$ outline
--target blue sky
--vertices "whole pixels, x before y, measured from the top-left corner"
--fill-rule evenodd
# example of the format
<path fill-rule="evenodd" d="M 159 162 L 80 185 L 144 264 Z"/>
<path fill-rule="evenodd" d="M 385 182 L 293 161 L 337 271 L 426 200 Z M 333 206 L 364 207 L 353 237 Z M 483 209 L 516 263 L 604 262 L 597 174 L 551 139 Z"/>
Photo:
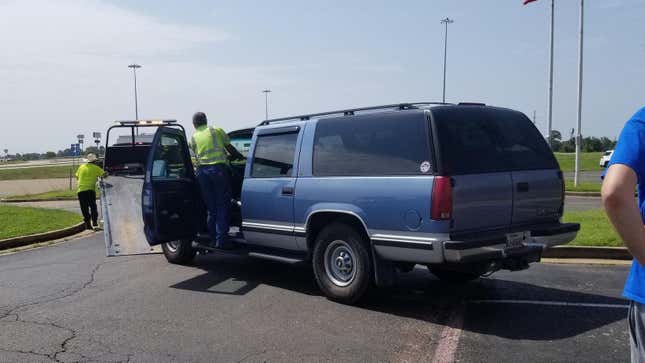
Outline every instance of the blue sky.
<path fill-rule="evenodd" d="M 176 118 L 188 125 L 193 111 L 204 110 L 212 121 L 228 130 L 252 126 L 264 118 L 264 100 L 259 90 L 270 87 L 270 117 L 403 101 L 440 100 L 442 84 L 443 28 L 439 21 L 447 15 L 455 20 L 449 30 L 447 102 L 477 101 L 521 110 L 530 116 L 536 110 L 538 127 L 544 132 L 546 126 L 548 39 L 548 0 L 521 6 L 521 0 L 437 1 L 208 1 L 42 0 L 0 0 L 0 43 L 6 47 L 0 55 L 0 119 L 3 124 L 0 147 L 15 152 L 59 150 L 74 140 L 74 134 L 105 130 L 112 120 L 133 118 L 134 111 L 131 73 L 126 66 L 133 61 L 144 65 L 139 74 L 140 118 Z M 583 135 L 616 137 L 627 118 L 645 103 L 645 26 L 642 22 L 645 0 L 587 0 L 585 11 L 585 60 L 583 110 Z M 576 123 L 578 0 L 556 0 L 556 29 L 554 127 L 566 135 Z"/>

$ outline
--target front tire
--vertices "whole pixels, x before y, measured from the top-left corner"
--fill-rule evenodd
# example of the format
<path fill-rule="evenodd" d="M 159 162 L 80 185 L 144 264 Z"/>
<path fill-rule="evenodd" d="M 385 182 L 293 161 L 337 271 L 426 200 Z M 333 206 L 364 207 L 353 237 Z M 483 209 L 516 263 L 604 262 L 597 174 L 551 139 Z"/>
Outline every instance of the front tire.
<path fill-rule="evenodd" d="M 317 283 L 322 291 L 329 299 L 347 304 L 353 304 L 363 297 L 370 285 L 372 273 L 372 263 L 366 240 L 353 228 L 343 223 L 334 223 L 323 229 L 316 238 L 313 257 L 313 267 Z"/>
<path fill-rule="evenodd" d="M 175 264 L 179 264 L 183 265 L 188 264 L 193 260 L 197 252 L 194 248 L 193 250 L 191 241 L 187 240 L 182 240 L 178 241 L 174 241 L 162 244 L 162 249 L 165 256 L 168 262 Z"/>

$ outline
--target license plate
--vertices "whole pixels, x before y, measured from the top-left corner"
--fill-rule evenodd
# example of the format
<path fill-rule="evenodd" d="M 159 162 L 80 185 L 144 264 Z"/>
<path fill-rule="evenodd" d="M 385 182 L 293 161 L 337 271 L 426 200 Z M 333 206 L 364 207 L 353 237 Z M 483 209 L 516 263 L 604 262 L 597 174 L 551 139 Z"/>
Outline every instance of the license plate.
<path fill-rule="evenodd" d="M 518 232 L 514 233 L 510 233 L 506 235 L 506 242 L 507 248 L 512 248 L 523 247 L 525 242 L 527 242 L 527 241 L 530 236 L 530 232 Z"/>

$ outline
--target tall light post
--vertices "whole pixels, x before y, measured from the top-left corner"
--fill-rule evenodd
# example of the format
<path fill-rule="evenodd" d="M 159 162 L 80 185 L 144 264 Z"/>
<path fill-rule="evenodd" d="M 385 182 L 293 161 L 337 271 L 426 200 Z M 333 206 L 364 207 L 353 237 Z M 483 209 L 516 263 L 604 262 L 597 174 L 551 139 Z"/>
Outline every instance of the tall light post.
<path fill-rule="evenodd" d="M 265 97 L 265 120 L 268 120 L 268 94 L 272 91 L 269 89 L 265 89 L 260 92 L 264 93 Z"/>
<path fill-rule="evenodd" d="M 583 53 L 584 7 L 584 0 L 580 0 L 579 39 L 579 53 L 578 76 L 578 85 L 577 108 L 577 134 L 575 139 L 576 143 L 574 182 L 574 187 L 579 185 L 580 158 L 581 144 L 582 140 L 581 125 L 582 101 L 583 68 Z"/>
<path fill-rule="evenodd" d="M 131 64 L 127 66 L 133 70 L 134 82 L 134 86 L 135 106 L 135 120 L 139 120 L 138 113 L 138 100 L 137 87 L 137 83 L 136 70 L 141 67 L 141 65 L 135 64 Z"/>
<path fill-rule="evenodd" d="M 554 18 L 555 6 L 554 1 L 556 0 L 551 0 L 550 7 L 550 38 L 549 61 L 549 75 L 548 98 L 548 106 L 547 137 L 548 143 L 550 148 L 552 148 L 552 125 L 553 103 L 553 91 L 554 69 Z"/>
<path fill-rule="evenodd" d="M 448 25 L 455 22 L 451 19 L 447 17 L 446 18 L 441 20 L 441 23 L 445 25 L 444 50 L 444 54 L 443 75 L 443 91 L 442 102 L 445 103 L 446 85 L 446 77 L 447 55 L 447 49 L 448 29 Z"/>

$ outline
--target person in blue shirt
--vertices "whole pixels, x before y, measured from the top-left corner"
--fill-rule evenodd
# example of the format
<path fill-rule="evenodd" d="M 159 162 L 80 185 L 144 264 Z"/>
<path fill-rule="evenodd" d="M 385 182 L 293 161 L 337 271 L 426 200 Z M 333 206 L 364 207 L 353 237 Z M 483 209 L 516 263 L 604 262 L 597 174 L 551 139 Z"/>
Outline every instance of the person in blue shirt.
<path fill-rule="evenodd" d="M 622 131 L 613 155 L 606 171 L 602 187 L 603 204 L 609 218 L 630 252 L 634 258 L 624 289 L 623 296 L 631 300 L 628 316 L 631 346 L 631 354 L 632 362 L 645 362 L 645 208 L 645 108 L 642 108 L 627 122 Z M 634 192 L 638 187 L 638 202 L 635 201 Z"/>

